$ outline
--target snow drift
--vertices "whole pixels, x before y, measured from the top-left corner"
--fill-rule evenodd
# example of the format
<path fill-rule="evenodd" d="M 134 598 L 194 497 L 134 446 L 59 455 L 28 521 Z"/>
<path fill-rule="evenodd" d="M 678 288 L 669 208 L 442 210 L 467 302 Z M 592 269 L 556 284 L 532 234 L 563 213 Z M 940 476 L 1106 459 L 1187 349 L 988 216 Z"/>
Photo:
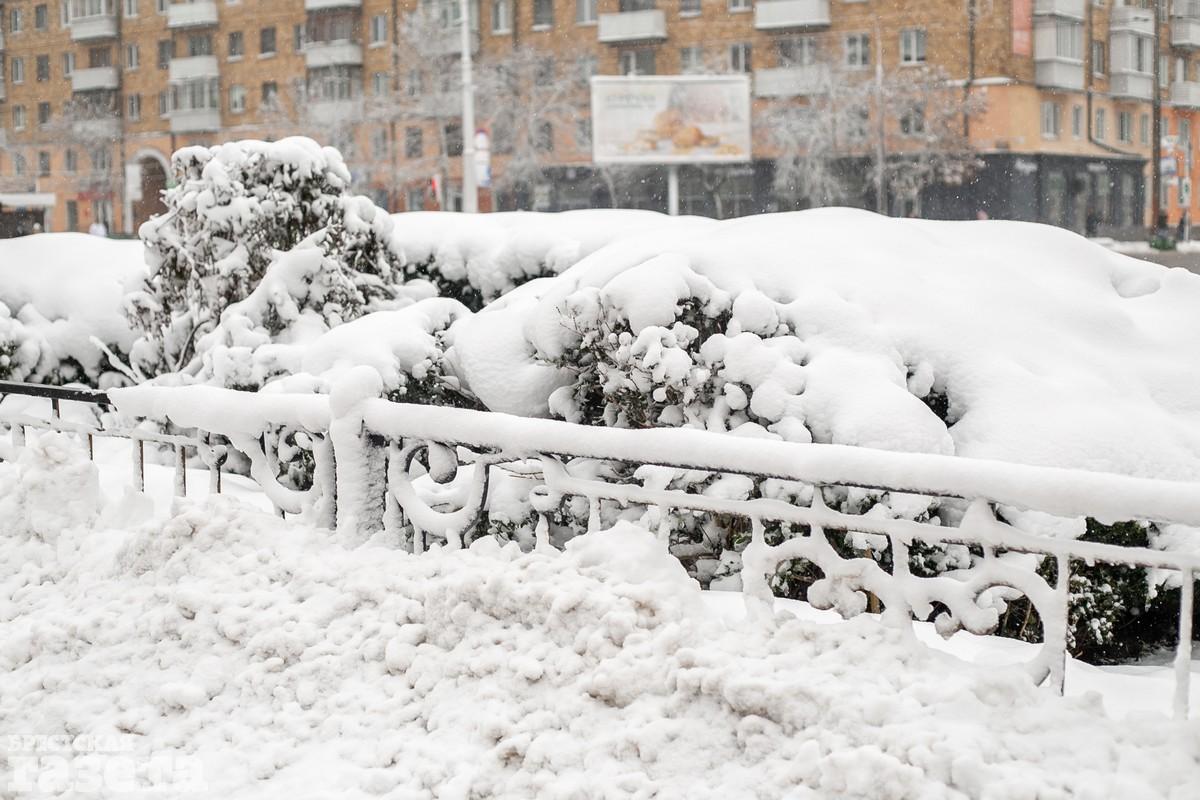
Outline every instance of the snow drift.
<path fill-rule="evenodd" d="M 525 285 L 455 328 L 455 356 L 469 388 L 493 410 L 589 421 L 579 404 L 594 400 L 571 365 L 587 347 L 608 347 L 599 377 L 609 403 L 619 390 L 643 394 L 657 416 L 647 424 L 690 425 L 787 439 L 961 455 L 1179 480 L 1200 480 L 1200 382 L 1187 367 L 1200 359 L 1200 277 L 1118 255 L 1059 228 L 1015 222 L 938 222 L 888 218 L 848 209 L 824 209 L 741 219 L 629 238 L 600 249 L 557 277 Z M 610 408 L 608 424 L 630 422 Z"/>
<path fill-rule="evenodd" d="M 1041 795 L 1182 800 L 1200 792 L 1200 743 L 1193 726 L 1146 714 L 1118 723 L 1104 716 L 1096 695 L 1064 700 L 1035 689 L 1021 672 L 983 669 L 948 660 L 870 618 L 823 626 L 782 614 L 772 625 L 750 625 L 707 610 L 696 586 L 645 530 L 627 524 L 574 540 L 565 551 L 524 554 L 488 539 L 465 551 L 411 555 L 386 547 L 346 548 L 327 532 L 309 530 L 221 499 L 181 503 L 166 520 L 148 520 L 131 530 L 123 507 L 103 505 L 92 468 L 59 437 L 42 437 L 17 464 L 0 464 L 0 667 L 5 673 L 0 712 L 10 731 L 130 740 L 134 759 L 166 754 L 198 760 L 202 796 L 227 797 L 561 798 L 610 796 L 896 800 L 920 797 L 1013 800 Z M 22 768 L 20 753 L 0 752 L 0 786 Z M 71 794 L 58 786 L 50 775 L 43 795 Z"/>

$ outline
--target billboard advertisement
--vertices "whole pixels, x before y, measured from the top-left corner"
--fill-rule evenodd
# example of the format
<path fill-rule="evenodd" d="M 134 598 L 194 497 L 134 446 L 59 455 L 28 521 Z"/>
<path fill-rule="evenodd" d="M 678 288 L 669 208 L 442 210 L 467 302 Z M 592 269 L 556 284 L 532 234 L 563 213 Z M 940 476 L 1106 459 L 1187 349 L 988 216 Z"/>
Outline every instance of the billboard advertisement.
<path fill-rule="evenodd" d="M 684 76 L 598 76 L 591 79 L 593 139 L 593 158 L 596 163 L 658 164 L 728 163 L 749 161 L 751 157 L 751 131 L 750 78 L 746 75 L 688 75 Z"/>

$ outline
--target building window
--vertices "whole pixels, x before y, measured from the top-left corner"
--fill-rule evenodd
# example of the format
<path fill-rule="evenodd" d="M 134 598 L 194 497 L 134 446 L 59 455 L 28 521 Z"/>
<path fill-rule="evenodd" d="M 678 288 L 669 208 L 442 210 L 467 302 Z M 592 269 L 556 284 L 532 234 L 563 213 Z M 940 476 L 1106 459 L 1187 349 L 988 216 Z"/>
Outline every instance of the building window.
<path fill-rule="evenodd" d="M 535 131 L 535 137 L 534 144 L 536 149 L 541 152 L 553 152 L 554 146 L 553 125 L 548 121 L 542 121 L 537 124 Z"/>
<path fill-rule="evenodd" d="M 383 72 L 375 72 L 372 76 L 372 88 L 374 96 L 379 97 L 383 97 L 388 94 L 389 86 L 389 73 Z"/>
<path fill-rule="evenodd" d="M 1125 143 L 1132 143 L 1133 139 L 1132 120 L 1132 114 L 1127 111 L 1122 111 L 1118 113 L 1118 128 L 1117 133 L 1118 141 Z"/>
<path fill-rule="evenodd" d="M 1139 137 L 1141 145 L 1149 145 L 1151 137 L 1150 130 L 1150 121 L 1148 113 L 1142 113 L 1139 120 Z"/>
<path fill-rule="evenodd" d="M 157 67 L 160 69 L 168 69 L 171 61 L 174 57 L 174 41 L 170 39 L 157 41 Z"/>
<path fill-rule="evenodd" d="M 1060 135 L 1061 127 L 1061 108 L 1057 103 L 1050 101 L 1044 101 L 1041 106 L 1041 130 L 1043 138 L 1056 138 Z"/>
<path fill-rule="evenodd" d="M 131 120 L 139 120 L 141 117 L 141 95 L 136 93 L 127 95 L 127 118 Z"/>
<path fill-rule="evenodd" d="M 48 7 L 44 4 L 39 4 L 34 8 L 35 30 L 44 31 L 48 29 Z"/>
<path fill-rule="evenodd" d="M 240 31 L 229 32 L 227 39 L 227 58 L 232 60 L 243 58 L 245 50 L 244 33 Z"/>
<path fill-rule="evenodd" d="M 13 155 L 13 170 L 15 175 L 20 176 L 24 175 L 26 171 L 26 160 L 23 154 L 18 153 Z"/>
<path fill-rule="evenodd" d="M 870 54 L 870 35 L 865 34 L 850 34 L 845 37 L 845 66 L 852 68 L 864 68 L 870 65 L 871 61 Z"/>
<path fill-rule="evenodd" d="M 597 0 L 576 0 L 576 20 L 577 24 L 589 24 L 596 23 L 598 18 Z"/>
<path fill-rule="evenodd" d="M 899 124 L 901 134 L 907 136 L 916 136 L 925 132 L 925 110 L 923 104 L 916 104 L 902 113 L 900 117 Z"/>
<path fill-rule="evenodd" d="M 901 63 L 907 65 L 920 64 L 926 62 L 926 32 L 923 27 L 901 30 L 900 42 Z"/>
<path fill-rule="evenodd" d="M 241 85 L 234 85 L 230 87 L 228 96 L 229 102 L 229 109 L 231 113 L 238 114 L 243 113 L 246 109 L 246 103 L 247 93 L 245 87 Z"/>
<path fill-rule="evenodd" d="M 534 0 L 533 5 L 533 28 L 549 28 L 553 26 L 554 22 L 554 11 L 553 0 Z"/>
<path fill-rule="evenodd" d="M 736 12 L 749 11 L 751 8 L 751 4 L 750 0 L 728 0 L 728 10 L 731 12 Z"/>
<path fill-rule="evenodd" d="M 1093 40 L 1091 47 L 1092 70 L 1095 75 L 1104 75 L 1106 71 L 1106 54 L 1105 43 L 1101 40 Z"/>
<path fill-rule="evenodd" d="M 387 24 L 387 15 L 379 14 L 372 16 L 370 24 L 370 40 L 372 44 L 377 44 L 386 43 L 388 39 Z"/>
<path fill-rule="evenodd" d="M 506 33 L 511 31 L 511 11 L 510 0 L 493 0 L 491 6 L 491 24 L 493 33 Z"/>
<path fill-rule="evenodd" d="M 1159 83 L 1160 87 L 1167 88 L 1169 81 L 1169 57 L 1165 55 L 1161 55 L 1159 61 Z M 1149 72 L 1149 70 L 1140 70 L 1138 71 Z M 1143 41 L 1139 36 L 1138 42 Z"/>
<path fill-rule="evenodd" d="M 1055 26 L 1055 55 L 1060 58 L 1076 60 L 1082 60 L 1083 54 L 1083 26 L 1081 22 L 1067 21 L 1056 21 Z"/>
<path fill-rule="evenodd" d="M 213 41 L 211 35 L 207 34 L 191 34 L 188 38 L 188 57 L 209 56 L 213 55 Z"/>
<path fill-rule="evenodd" d="M 12 117 L 14 130 L 24 130 L 26 126 L 26 118 L 25 107 L 22 105 L 17 105 L 12 108 Z"/>
<path fill-rule="evenodd" d="M 276 51 L 276 27 L 268 27 L 260 30 L 260 56 L 273 55 Z"/>
<path fill-rule="evenodd" d="M 1083 124 L 1084 111 L 1083 106 L 1077 104 L 1072 107 L 1071 125 L 1073 137 L 1077 139 L 1082 138 L 1083 134 Z"/>
<path fill-rule="evenodd" d="M 812 65 L 816 63 L 817 51 L 817 41 L 815 36 L 802 36 L 782 38 L 777 41 L 778 61 L 780 67 L 795 67 Z"/>
<path fill-rule="evenodd" d="M 752 71 L 752 47 L 750 43 L 743 42 L 730 45 L 729 50 L 729 67 L 732 72 L 739 72 L 748 73 Z"/>
<path fill-rule="evenodd" d="M 170 111 L 170 99 L 169 92 L 163 91 L 158 93 L 158 112 L 160 117 L 166 117 Z"/>
<path fill-rule="evenodd" d="M 63 69 L 64 77 L 70 77 L 74 71 L 75 65 L 75 53 L 72 51 L 68 51 L 63 54 Z"/>
<path fill-rule="evenodd" d="M 701 0 L 680 0 L 680 16 L 697 16 L 701 14 Z"/>
<path fill-rule="evenodd" d="M 372 158 L 378 161 L 386 158 L 388 151 L 387 132 L 383 129 L 377 129 L 372 132 L 371 139 L 371 148 Z"/>
<path fill-rule="evenodd" d="M 79 226 L 78 207 L 77 201 L 73 200 L 66 201 L 67 225 L 67 231 L 77 231 Z"/>
<path fill-rule="evenodd" d="M 138 0 L 125 0 L 124 7 L 124 16 L 129 17 L 134 17 L 138 16 Z"/>
<path fill-rule="evenodd" d="M 39 82 L 45 82 L 50 80 L 50 59 L 49 55 L 37 55 L 35 61 L 36 80 Z"/>
<path fill-rule="evenodd" d="M 655 50 L 647 48 L 622 50 L 619 54 L 619 71 L 621 75 L 655 75 Z"/>
<path fill-rule="evenodd" d="M 463 152 L 463 141 L 461 125 L 457 123 L 447 123 L 443 129 L 446 155 L 453 157 L 461 156 Z"/>
<path fill-rule="evenodd" d="M 170 3 L 170 0 L 156 0 L 156 10 L 158 14 L 163 15 L 167 14 L 167 7 Z"/>
<path fill-rule="evenodd" d="M 21 9 L 15 8 L 11 10 L 10 17 L 10 26 L 9 31 L 12 33 L 21 33 L 23 30 L 23 13 Z"/>
<path fill-rule="evenodd" d="M 275 107 L 278 103 L 278 87 L 277 83 L 272 81 L 262 83 L 261 88 L 261 104 L 268 107 Z"/>
<path fill-rule="evenodd" d="M 1107 116 L 1106 115 L 1106 110 L 1101 108 L 1095 110 L 1094 136 L 1096 140 L 1101 141 L 1105 140 L 1107 134 L 1106 129 Z"/>
<path fill-rule="evenodd" d="M 684 74 L 698 73 L 703 71 L 703 50 L 701 46 L 688 46 L 680 49 L 680 71 Z"/>
<path fill-rule="evenodd" d="M 48 177 L 51 172 L 51 157 L 49 151 L 38 151 L 38 175 L 44 177 Z"/>
<path fill-rule="evenodd" d="M 24 82 L 25 73 L 24 66 L 24 59 L 20 57 L 13 57 L 11 63 L 11 81 L 15 84 L 20 84 Z"/>
<path fill-rule="evenodd" d="M 406 158 L 411 159 L 421 158 L 423 155 L 423 130 L 419 127 L 411 126 L 405 128 L 405 145 L 404 150 Z"/>
<path fill-rule="evenodd" d="M 304 25 L 298 24 L 293 25 L 293 50 L 298 53 L 302 51 L 307 37 L 307 33 Z"/>
<path fill-rule="evenodd" d="M 67 149 L 64 154 L 64 168 L 67 173 L 75 173 L 78 168 L 77 155 L 75 149 Z"/>
<path fill-rule="evenodd" d="M 140 52 L 137 44 L 127 44 L 125 47 L 125 67 L 129 70 L 136 70 L 140 64 Z"/>
<path fill-rule="evenodd" d="M 88 63 L 90 68 L 108 67 L 112 66 L 112 53 L 110 47 L 93 47 L 88 49 Z"/>
<path fill-rule="evenodd" d="M 51 104 L 46 101 L 38 102 L 38 110 L 37 114 L 38 118 L 38 125 L 41 127 L 45 127 L 50 123 L 51 117 Z"/>

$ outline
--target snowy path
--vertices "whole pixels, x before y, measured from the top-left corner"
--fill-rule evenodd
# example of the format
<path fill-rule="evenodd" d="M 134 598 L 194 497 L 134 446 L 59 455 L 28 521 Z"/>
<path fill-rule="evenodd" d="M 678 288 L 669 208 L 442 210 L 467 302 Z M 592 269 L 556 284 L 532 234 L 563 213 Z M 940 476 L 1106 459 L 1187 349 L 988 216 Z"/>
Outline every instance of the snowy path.
<path fill-rule="evenodd" d="M 165 795 L 233 798 L 442 797 L 864 798 L 1193 798 L 1200 794 L 1200 723 L 1176 724 L 1152 713 L 1110 720 L 1096 695 L 1061 699 L 1035 689 L 1018 672 L 960 666 L 866 617 L 835 626 L 794 618 L 770 630 L 746 626 L 729 598 L 701 593 L 643 530 L 628 527 L 580 538 L 563 555 L 529 554 L 484 543 L 467 552 L 411 556 L 386 545 L 347 549 L 329 536 L 250 509 L 233 498 L 187 500 L 163 520 L 135 501 L 104 505 L 89 466 L 50 446 L 18 467 L 0 464 L 0 673 L 0 716 L 6 734 L 129 735 L 126 761 L 175 765 L 177 783 Z M 78 787 L 79 758 L 55 774 L 9 739 L 0 754 L 0 788 L 39 782 L 50 796 Z M 107 784 L 90 797 L 122 794 Z"/>

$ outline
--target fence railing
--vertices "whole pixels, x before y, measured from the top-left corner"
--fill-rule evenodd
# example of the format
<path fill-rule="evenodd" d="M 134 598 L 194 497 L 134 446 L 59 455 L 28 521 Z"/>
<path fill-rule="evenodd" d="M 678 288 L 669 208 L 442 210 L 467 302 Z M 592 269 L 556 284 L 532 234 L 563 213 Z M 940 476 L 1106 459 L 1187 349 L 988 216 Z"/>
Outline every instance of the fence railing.
<path fill-rule="evenodd" d="M 1140 479 L 1116 475 L 955 457 L 767 441 L 684 429 L 616 430 L 467 410 L 410 405 L 381 399 L 376 375 L 355 372 L 328 396 L 240 392 L 210 387 L 140 387 L 70 397 L 45 388 L 0 383 L 0 391 L 64 400 L 113 406 L 122 421 L 86 424 L 0 412 L 18 446 L 27 427 L 61 430 L 87 437 L 124 436 L 135 441 L 135 469 L 143 470 L 145 442 L 175 450 L 176 492 L 185 492 L 186 453 L 194 448 L 211 471 L 210 488 L 220 492 L 220 469 L 231 449 L 243 457 L 246 469 L 281 514 L 305 514 L 312 523 L 352 535 L 385 530 L 420 553 L 433 541 L 455 549 L 484 534 L 496 469 L 530 476 L 529 501 L 538 519 L 529 547 L 549 548 L 553 513 L 567 497 L 587 499 L 587 530 L 598 529 L 605 509 L 636 509 L 669 548 L 668 511 L 744 520 L 750 540 L 741 553 L 741 584 L 752 613 L 770 607 L 770 577 L 788 562 L 808 561 L 822 573 L 808 588 L 808 602 L 849 615 L 881 607 L 883 618 L 910 632 L 912 619 L 933 619 L 944 636 L 961 629 L 982 635 L 996 632 L 1003 602 L 1023 595 L 1038 613 L 1045 633 L 1039 653 L 1027 666 L 1034 678 L 1062 692 L 1067 652 L 1068 592 L 1072 560 L 1149 568 L 1178 573 L 1182 585 L 1175 665 L 1174 713 L 1188 717 L 1194 578 L 1200 570 L 1200 555 L 1051 537 L 1018 529 L 997 516 L 997 507 L 1044 512 L 1057 517 L 1171 523 L 1200 528 L 1200 484 Z M 597 477 L 596 462 L 789 482 L 812 489 L 804 502 L 757 497 L 737 499 L 666 487 L 664 481 Z M 939 499 L 944 513 L 927 521 L 849 512 L 828 506 L 822 491 L 839 487 Z M 966 546 L 974 555 L 967 566 L 930 577 L 912 574 L 908 555 L 913 544 Z M 839 552 L 825 534 L 831 530 L 873 536 L 890 550 L 890 571 L 874 558 Z M 281 464 L 298 457 L 311 467 L 306 487 L 282 480 Z M 1048 580 L 1023 553 L 1053 559 L 1056 578 Z M 138 420 L 157 422 L 155 431 L 131 425 Z M 433 498 L 433 486 L 457 487 Z M 187 435 L 159 433 L 168 426 Z"/>

